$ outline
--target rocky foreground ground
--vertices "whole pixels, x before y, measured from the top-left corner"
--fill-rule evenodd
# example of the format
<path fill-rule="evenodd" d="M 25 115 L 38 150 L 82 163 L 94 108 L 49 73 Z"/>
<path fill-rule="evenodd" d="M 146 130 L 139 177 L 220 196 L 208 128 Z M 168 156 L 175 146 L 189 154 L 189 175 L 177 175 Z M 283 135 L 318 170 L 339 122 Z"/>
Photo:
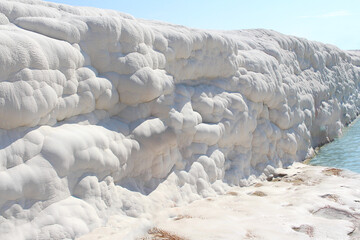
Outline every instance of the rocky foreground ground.
<path fill-rule="evenodd" d="M 296 163 L 287 169 L 277 169 L 263 181 L 255 181 L 250 187 L 232 187 L 226 194 L 195 201 L 189 205 L 164 209 L 156 214 L 150 224 L 147 233 L 139 234 L 138 239 L 225 239 L 360 239 L 360 175 L 340 169 L 312 166 Z M 97 229 L 79 239 L 117 239 L 136 237 L 127 235 L 127 231 L 120 227 L 122 222 L 118 221 L 118 227 L 115 216 L 105 227 Z"/>

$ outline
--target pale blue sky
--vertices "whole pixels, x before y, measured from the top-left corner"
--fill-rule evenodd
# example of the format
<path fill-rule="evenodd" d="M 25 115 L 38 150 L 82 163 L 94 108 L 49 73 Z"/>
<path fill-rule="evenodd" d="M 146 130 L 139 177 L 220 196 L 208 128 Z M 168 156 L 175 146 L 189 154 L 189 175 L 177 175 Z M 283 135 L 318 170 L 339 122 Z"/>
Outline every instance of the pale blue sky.
<path fill-rule="evenodd" d="M 52 2 L 65 3 L 70 5 L 85 6 L 91 6 L 101 8 L 113 9 L 130 14 L 137 18 L 160 20 L 163 21 L 187 26 L 195 28 L 210 29 L 221 29 L 228 30 L 237 29 L 260 28 L 272 29 L 284 33 L 298 36 L 335 45 L 343 49 L 360 49 L 360 0 L 302 0 L 300 1 L 288 0 L 208 0 L 109 0 L 52 0 Z"/>

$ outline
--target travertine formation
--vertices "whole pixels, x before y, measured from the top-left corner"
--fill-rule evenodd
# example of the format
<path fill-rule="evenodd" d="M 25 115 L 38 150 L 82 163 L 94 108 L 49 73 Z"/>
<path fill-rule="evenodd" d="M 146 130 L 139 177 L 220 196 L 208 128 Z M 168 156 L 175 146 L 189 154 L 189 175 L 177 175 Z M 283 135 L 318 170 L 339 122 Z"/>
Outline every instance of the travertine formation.
<path fill-rule="evenodd" d="M 269 170 L 268 164 L 274 167 L 287 165 L 311 155 L 314 147 L 328 141 L 341 134 L 341 127 L 355 118 L 359 110 L 360 53 L 343 51 L 335 47 L 267 30 L 217 31 L 205 31 L 157 22 L 141 20 L 115 11 L 73 7 L 34 0 L 2 0 L 0 4 L 0 233 L 1 239 L 54 239 L 73 238 L 103 224 L 109 215 L 114 214 L 142 218 L 159 207 L 187 203 L 195 199 L 223 193 L 229 185 L 244 185 L 251 178 Z"/>

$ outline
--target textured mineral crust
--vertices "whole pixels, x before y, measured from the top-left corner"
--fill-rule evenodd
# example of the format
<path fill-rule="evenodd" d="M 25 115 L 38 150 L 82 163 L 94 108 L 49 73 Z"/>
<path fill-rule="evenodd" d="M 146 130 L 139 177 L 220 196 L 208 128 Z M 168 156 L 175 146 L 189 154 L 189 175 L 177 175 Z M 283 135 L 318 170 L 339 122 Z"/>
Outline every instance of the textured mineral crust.
<path fill-rule="evenodd" d="M 118 231 L 136 222 L 133 235 L 151 228 L 152 215 L 163 208 L 185 205 L 193 201 L 226 194 L 231 186 L 245 186 L 270 169 L 288 166 L 313 154 L 313 148 L 329 141 L 341 134 L 342 127 L 353 120 L 360 110 L 359 84 L 360 74 L 360 52 L 342 51 L 336 47 L 268 30 L 207 31 L 140 19 L 115 11 L 55 4 L 34 0 L 0 0 L 0 239 L 62 239 L 78 237 L 106 224 L 112 216 L 118 216 Z M 300 221 L 289 230 L 294 234 L 317 235 L 319 230 L 310 222 Z M 269 193 L 260 189 L 246 196 L 259 200 L 268 198 Z M 324 209 L 314 215 L 345 214 Z M 160 229 L 154 229 L 149 233 L 162 234 Z M 326 199 L 337 199 L 330 194 Z M 293 182 L 303 184 L 300 179 Z"/>

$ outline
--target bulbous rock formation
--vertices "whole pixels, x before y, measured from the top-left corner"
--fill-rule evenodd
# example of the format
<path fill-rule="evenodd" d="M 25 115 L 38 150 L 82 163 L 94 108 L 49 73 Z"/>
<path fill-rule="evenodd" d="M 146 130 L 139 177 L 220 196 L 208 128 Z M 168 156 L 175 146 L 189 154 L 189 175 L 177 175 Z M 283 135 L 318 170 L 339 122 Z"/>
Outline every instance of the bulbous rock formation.
<path fill-rule="evenodd" d="M 314 147 L 324 143 L 341 134 L 341 128 L 355 118 L 359 111 L 360 52 L 343 51 L 333 46 L 281 34 L 270 30 L 204 31 L 159 22 L 136 19 L 129 15 L 114 11 L 54 4 L 35 0 L 2 0 L 0 5 L 0 239 L 60 239 L 77 237 L 104 223 L 108 217 L 115 214 L 143 219 L 160 207 L 185 204 L 196 199 L 224 193 L 229 185 L 246 185 L 249 178 L 268 172 L 274 167 L 288 165 L 311 155 Z"/>

